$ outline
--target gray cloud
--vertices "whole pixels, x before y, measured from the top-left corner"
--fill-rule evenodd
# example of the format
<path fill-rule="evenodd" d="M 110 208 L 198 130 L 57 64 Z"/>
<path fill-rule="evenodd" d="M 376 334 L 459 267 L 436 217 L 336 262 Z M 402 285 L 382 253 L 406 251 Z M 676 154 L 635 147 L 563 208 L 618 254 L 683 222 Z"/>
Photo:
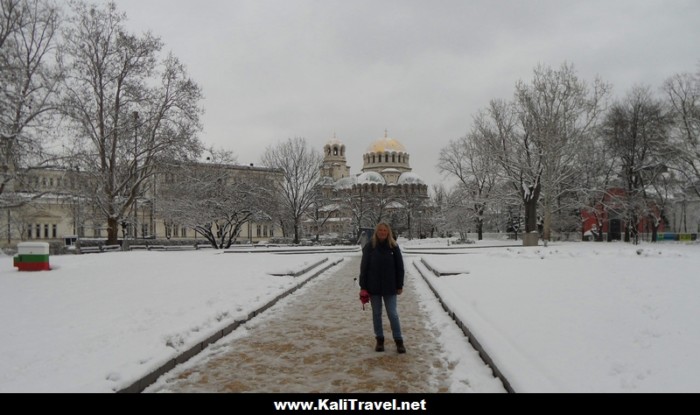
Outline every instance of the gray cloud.
<path fill-rule="evenodd" d="M 633 84 L 642 83 L 657 87 L 673 73 L 697 71 L 700 58 L 697 42 L 700 37 L 700 3 L 695 0 L 645 1 L 516 1 L 318 0 L 220 0 L 117 0 L 118 8 L 128 14 L 130 28 L 136 32 L 151 30 L 186 64 L 192 76 L 205 89 L 204 142 L 233 150 L 241 163 L 257 162 L 265 147 L 290 137 L 303 136 L 320 149 L 334 133 L 345 142 L 352 171 L 358 174 L 364 149 L 387 128 L 390 136 L 400 140 L 411 154 L 412 168 L 430 184 L 441 181 L 435 167 L 440 149 L 470 129 L 472 116 L 492 98 L 511 98 L 516 80 L 529 80 L 537 63 L 557 67 L 565 61 L 574 63 L 582 79 L 592 82 L 596 75 L 613 84 L 615 93 L 621 97 Z"/>

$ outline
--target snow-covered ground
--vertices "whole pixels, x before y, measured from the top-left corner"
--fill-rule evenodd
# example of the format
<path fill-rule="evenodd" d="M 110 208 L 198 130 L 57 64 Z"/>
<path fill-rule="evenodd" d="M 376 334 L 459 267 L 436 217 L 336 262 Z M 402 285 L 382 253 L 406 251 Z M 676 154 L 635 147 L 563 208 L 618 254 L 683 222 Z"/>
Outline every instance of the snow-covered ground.
<path fill-rule="evenodd" d="M 478 248 L 494 241 L 482 241 L 459 250 L 442 240 L 400 241 L 412 276 L 417 277 L 421 269 L 446 303 L 469 328 L 517 392 L 696 392 L 700 390 L 700 362 L 696 352 L 700 343 L 700 327 L 693 322 L 700 311 L 700 277 L 700 245 L 671 243 L 646 244 L 561 242 L 537 247 Z M 276 255 L 271 253 L 233 254 L 208 250 L 172 252 L 120 252 L 50 257 L 52 272 L 18 272 L 12 265 L 12 257 L 0 256 L 0 392 L 111 392 L 125 387 L 214 332 L 248 314 L 310 276 L 313 270 L 297 277 L 270 275 L 304 269 L 325 258 L 339 259 L 348 253 L 313 253 L 302 255 Z M 457 274 L 436 277 L 427 272 L 426 263 L 435 269 Z M 420 250 L 425 247 L 446 249 Z"/>

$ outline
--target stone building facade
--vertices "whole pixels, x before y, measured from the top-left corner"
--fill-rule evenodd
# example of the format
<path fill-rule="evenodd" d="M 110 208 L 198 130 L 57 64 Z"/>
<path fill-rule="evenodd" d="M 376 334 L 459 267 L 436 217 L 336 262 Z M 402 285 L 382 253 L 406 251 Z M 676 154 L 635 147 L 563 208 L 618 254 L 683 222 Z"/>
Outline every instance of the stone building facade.
<path fill-rule="evenodd" d="M 43 169 L 32 171 L 15 182 L 11 192 L 2 196 L 26 202 L 20 206 L 4 210 L 0 224 L 0 247 L 14 247 L 20 241 L 42 241 L 54 244 L 73 244 L 76 239 L 98 241 L 106 240 L 107 232 L 104 216 L 93 208 L 88 195 L 81 189 L 83 184 L 91 178 L 89 173 L 75 169 Z M 206 241 L 188 226 L 164 220 L 159 214 L 160 193 L 166 183 L 177 180 L 177 173 L 170 169 L 164 168 L 158 170 L 148 183 L 147 190 L 135 203 L 135 207 L 128 215 L 128 221 L 120 231 L 120 238 L 141 241 L 161 239 Z M 278 223 L 270 219 L 244 223 L 237 241 L 255 243 L 281 235 L 282 231 Z M 281 173 L 265 167 L 226 165 L 225 168 L 233 180 L 247 177 L 267 181 L 281 179 Z M 208 163 L 193 163 L 192 168 L 208 169 Z"/>

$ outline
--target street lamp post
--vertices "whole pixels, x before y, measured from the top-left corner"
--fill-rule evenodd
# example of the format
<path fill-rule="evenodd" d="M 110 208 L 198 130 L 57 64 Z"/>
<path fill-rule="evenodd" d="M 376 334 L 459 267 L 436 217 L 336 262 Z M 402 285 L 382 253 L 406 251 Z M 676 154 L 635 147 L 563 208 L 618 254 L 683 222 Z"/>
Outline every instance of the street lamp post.
<path fill-rule="evenodd" d="M 134 222 L 133 220 L 134 228 L 133 239 L 135 244 L 138 231 L 138 206 L 137 202 L 138 198 L 138 186 L 137 182 L 138 166 L 138 127 L 139 115 L 138 111 L 133 111 L 134 125 L 134 190 L 135 194 L 133 203 L 134 211 Z"/>

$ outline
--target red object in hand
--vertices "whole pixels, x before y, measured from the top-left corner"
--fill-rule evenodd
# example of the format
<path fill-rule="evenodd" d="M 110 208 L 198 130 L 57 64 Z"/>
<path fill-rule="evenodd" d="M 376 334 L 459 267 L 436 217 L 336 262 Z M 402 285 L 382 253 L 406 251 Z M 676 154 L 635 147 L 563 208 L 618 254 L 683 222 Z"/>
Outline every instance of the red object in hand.
<path fill-rule="evenodd" d="M 364 311 L 364 305 L 370 301 L 370 296 L 368 292 L 368 291 L 363 289 L 363 290 L 360 291 L 360 300 L 362 304 Z"/>

